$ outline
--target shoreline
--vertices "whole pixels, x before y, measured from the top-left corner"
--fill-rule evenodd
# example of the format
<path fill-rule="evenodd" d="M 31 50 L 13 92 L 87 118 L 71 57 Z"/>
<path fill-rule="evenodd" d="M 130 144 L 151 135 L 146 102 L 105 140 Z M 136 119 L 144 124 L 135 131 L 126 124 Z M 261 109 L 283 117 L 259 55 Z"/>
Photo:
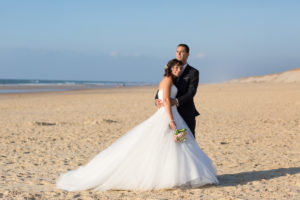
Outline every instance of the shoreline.
<path fill-rule="evenodd" d="M 150 87 L 151 88 L 158 87 L 158 84 L 133 85 L 110 85 L 76 84 L 15 84 L 5 85 L 1 84 L 0 87 L 0 95 L 11 94 L 16 94 L 39 93 L 51 93 L 62 92 L 75 91 L 98 90 L 108 89 L 131 88 L 141 88 L 145 87 L 146 88 Z M 291 86 L 296 86 L 296 87 L 300 86 L 300 83 L 231 83 L 226 82 L 222 83 L 199 83 L 198 87 L 225 87 L 236 86 L 240 87 L 255 86 L 253 87 L 259 86 L 263 87 L 276 86 L 280 87 Z"/>
<path fill-rule="evenodd" d="M 124 88 L 148 87 L 153 87 L 156 85 L 130 85 L 126 86 L 122 85 L 63 85 L 65 84 L 60 85 L 46 84 L 41 85 L 41 84 L 37 85 L 31 84 L 33 85 L 0 85 L 0 95 L 3 94 L 16 94 L 25 93 L 23 94 L 30 93 L 41 93 L 56 92 L 77 91 L 92 90 L 103 89 Z"/>

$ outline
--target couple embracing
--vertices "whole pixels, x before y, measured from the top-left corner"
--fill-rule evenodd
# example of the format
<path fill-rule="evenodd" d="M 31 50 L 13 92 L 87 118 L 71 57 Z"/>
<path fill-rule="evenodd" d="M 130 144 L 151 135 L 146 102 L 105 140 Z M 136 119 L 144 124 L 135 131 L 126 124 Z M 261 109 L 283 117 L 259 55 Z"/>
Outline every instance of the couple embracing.
<path fill-rule="evenodd" d="M 112 189 L 123 190 L 146 190 L 161 189 L 179 187 L 198 187 L 209 184 L 219 184 L 216 175 L 216 171 L 211 161 L 200 148 L 195 139 L 195 127 L 196 123 L 195 118 L 199 114 L 196 109 L 194 103 L 193 98 L 196 93 L 199 79 L 199 72 L 194 68 L 188 65 L 187 61 L 189 54 L 189 47 L 185 44 L 177 45 L 176 58 L 169 61 L 165 68 L 164 76 L 158 87 L 155 103 L 158 109 L 153 115 L 146 120 L 129 131 L 107 148 L 94 157 L 91 161 L 75 170 L 69 171 L 60 175 L 56 183 L 59 188 L 71 191 L 75 191 L 91 189 L 98 190 L 108 190 Z M 174 142 L 174 134 L 176 130 L 186 130 L 185 140 L 182 142 Z"/>

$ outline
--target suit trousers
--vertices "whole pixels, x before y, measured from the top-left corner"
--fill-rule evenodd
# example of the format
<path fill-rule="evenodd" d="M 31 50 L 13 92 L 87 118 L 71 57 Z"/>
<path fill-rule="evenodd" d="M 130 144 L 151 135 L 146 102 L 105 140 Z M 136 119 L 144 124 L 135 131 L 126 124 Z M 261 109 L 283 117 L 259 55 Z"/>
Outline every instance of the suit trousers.
<path fill-rule="evenodd" d="M 196 119 L 195 117 L 189 117 L 187 118 L 188 117 L 184 118 L 185 121 L 192 133 L 195 139 L 195 133 Z"/>

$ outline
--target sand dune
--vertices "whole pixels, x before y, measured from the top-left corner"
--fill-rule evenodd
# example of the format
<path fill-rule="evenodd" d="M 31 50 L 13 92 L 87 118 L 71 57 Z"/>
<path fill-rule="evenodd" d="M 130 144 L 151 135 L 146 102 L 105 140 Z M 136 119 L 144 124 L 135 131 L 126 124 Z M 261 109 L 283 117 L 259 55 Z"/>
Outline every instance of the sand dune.
<path fill-rule="evenodd" d="M 230 81 L 227 82 L 232 83 L 300 83 L 300 68 L 296 68 L 291 70 L 279 73 L 266 75 L 262 76 L 253 76 L 244 78 L 234 79 Z"/>

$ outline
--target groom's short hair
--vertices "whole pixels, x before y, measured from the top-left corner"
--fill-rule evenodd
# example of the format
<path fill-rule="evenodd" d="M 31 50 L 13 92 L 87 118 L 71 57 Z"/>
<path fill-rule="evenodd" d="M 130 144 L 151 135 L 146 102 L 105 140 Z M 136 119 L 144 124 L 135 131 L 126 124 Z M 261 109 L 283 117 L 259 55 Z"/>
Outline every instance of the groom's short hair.
<path fill-rule="evenodd" d="M 189 53 L 189 48 L 187 44 L 180 44 L 176 47 L 182 46 L 180 47 L 184 47 L 187 53 Z"/>

